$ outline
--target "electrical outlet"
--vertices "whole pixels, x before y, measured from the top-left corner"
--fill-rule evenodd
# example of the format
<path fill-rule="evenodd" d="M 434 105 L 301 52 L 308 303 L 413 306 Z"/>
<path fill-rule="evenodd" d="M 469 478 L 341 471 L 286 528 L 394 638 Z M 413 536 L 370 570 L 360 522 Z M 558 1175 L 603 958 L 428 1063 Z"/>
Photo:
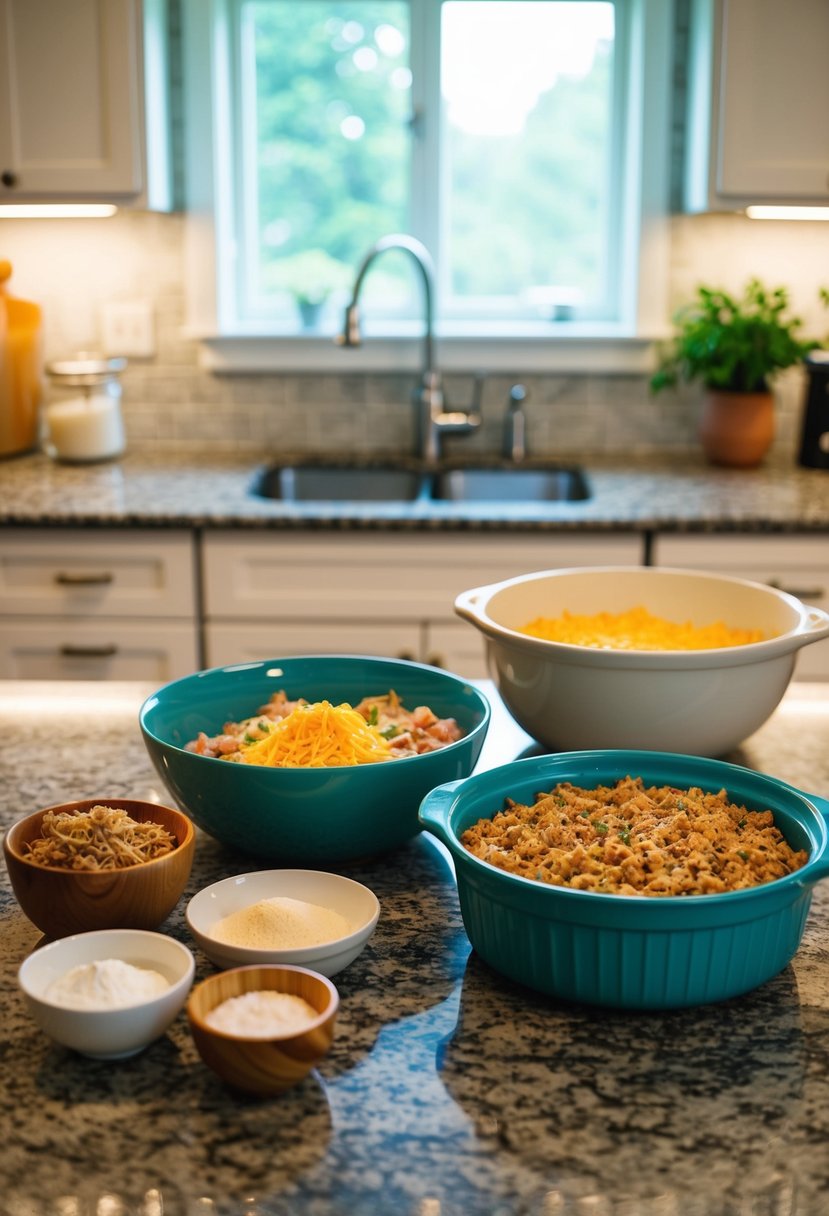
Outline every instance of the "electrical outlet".
<path fill-rule="evenodd" d="M 154 317 L 152 303 L 144 300 L 113 301 L 103 307 L 101 317 L 101 340 L 104 351 L 107 355 L 140 358 L 148 358 L 155 355 Z"/>

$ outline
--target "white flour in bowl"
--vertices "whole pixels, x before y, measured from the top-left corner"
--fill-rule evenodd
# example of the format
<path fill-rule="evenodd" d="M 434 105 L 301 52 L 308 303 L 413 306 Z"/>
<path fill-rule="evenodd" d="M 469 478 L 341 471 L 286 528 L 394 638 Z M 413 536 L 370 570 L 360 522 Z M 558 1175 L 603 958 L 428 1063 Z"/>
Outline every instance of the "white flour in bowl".
<path fill-rule="evenodd" d="M 211 1028 L 224 1032 L 250 1038 L 283 1036 L 300 1032 L 319 1016 L 317 1010 L 301 997 L 272 990 L 258 990 L 227 999 L 209 1012 L 205 1017 L 205 1021 Z"/>
<path fill-rule="evenodd" d="M 155 970 L 136 966 L 118 959 L 103 959 L 76 966 L 51 983 L 45 994 L 48 1000 L 70 1009 L 105 1010 L 128 1006 L 155 997 L 170 987 L 169 981 Z"/>
<path fill-rule="evenodd" d="M 341 914 L 330 908 L 287 897 L 274 897 L 260 901 L 239 910 L 218 921 L 210 930 L 210 936 L 217 941 L 244 948 L 267 950 L 293 949 L 324 944 L 348 936 L 354 928 Z"/>

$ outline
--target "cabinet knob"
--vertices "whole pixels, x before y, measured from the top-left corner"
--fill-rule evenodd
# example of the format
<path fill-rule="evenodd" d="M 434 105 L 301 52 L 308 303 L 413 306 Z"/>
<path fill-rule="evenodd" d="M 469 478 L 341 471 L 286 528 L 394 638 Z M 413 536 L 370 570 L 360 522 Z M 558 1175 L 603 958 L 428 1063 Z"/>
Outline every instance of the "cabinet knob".
<path fill-rule="evenodd" d="M 396 658 L 406 661 L 415 661 L 415 656 L 413 652 L 408 650 L 402 650 L 397 653 Z"/>
<path fill-rule="evenodd" d="M 4 170 L 0 175 L 0 181 L 2 185 L 8 188 L 14 188 L 18 183 L 18 178 L 17 174 L 10 170 Z"/>
<path fill-rule="evenodd" d="M 426 661 L 427 664 L 438 668 L 447 668 L 446 656 L 437 652 L 433 652 L 427 656 Z"/>

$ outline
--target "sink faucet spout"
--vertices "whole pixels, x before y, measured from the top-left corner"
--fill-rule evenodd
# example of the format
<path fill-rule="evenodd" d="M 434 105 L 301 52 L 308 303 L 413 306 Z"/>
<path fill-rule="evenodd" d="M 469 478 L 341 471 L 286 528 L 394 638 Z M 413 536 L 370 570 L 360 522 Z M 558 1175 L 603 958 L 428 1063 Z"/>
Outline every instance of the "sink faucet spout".
<path fill-rule="evenodd" d="M 404 234 L 392 234 L 379 239 L 365 256 L 358 269 L 350 301 L 346 309 L 343 329 L 336 341 L 349 348 L 361 345 L 359 298 L 366 275 L 377 258 L 386 251 L 396 249 L 407 253 L 415 263 L 422 285 L 424 316 L 423 364 L 420 382 L 413 392 L 417 455 L 427 463 L 436 463 L 440 457 L 440 438 L 443 431 L 466 433 L 477 428 L 481 423 L 480 409 L 481 382 L 477 383 L 476 398 L 468 411 L 448 411 L 445 407 L 441 376 L 434 363 L 434 289 L 435 273 L 431 257 L 425 246 L 414 238 Z"/>

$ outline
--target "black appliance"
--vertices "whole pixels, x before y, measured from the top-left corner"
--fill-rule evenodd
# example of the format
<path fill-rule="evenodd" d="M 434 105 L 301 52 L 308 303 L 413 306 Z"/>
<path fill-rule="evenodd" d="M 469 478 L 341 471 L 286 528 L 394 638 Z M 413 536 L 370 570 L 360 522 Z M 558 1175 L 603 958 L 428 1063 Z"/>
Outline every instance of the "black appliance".
<path fill-rule="evenodd" d="M 804 359 L 808 377 L 808 386 L 803 417 L 799 462 L 802 466 L 829 469 L 829 350 L 815 350 Z"/>

